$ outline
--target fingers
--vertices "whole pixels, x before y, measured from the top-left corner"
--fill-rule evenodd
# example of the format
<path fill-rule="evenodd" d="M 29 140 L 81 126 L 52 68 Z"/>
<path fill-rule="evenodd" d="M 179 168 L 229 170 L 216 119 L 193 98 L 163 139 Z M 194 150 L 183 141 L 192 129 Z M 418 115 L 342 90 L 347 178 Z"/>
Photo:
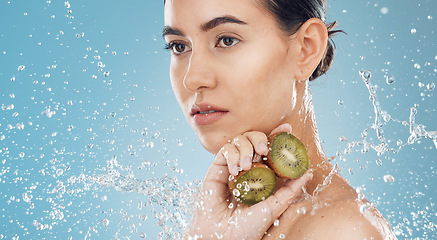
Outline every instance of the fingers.
<path fill-rule="evenodd" d="M 253 132 L 247 132 L 244 134 L 243 135 L 251 142 L 254 149 L 257 154 L 262 155 L 267 155 L 269 150 L 268 149 L 267 145 L 268 141 L 267 136 L 264 134 L 265 133 L 252 131 Z"/>
<path fill-rule="evenodd" d="M 244 170 L 250 170 L 254 156 L 254 152 L 259 155 L 264 155 L 268 154 L 267 141 L 267 136 L 261 132 L 254 132 L 247 132 L 237 137 L 230 143 L 226 144 L 223 148 L 221 152 L 227 160 L 228 168 L 230 174 L 234 175 L 238 175 L 239 171 Z"/>

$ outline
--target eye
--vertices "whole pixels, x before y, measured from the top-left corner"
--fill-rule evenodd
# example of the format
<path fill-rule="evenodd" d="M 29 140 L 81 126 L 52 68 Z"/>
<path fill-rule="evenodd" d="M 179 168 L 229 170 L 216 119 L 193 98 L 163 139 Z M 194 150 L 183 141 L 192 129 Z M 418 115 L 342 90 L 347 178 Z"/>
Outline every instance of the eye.
<path fill-rule="evenodd" d="M 228 37 L 224 36 L 225 37 L 220 37 L 218 38 L 218 42 L 216 46 L 218 47 L 227 48 L 231 47 L 237 44 L 240 40 L 237 39 L 232 37 Z"/>
<path fill-rule="evenodd" d="M 182 54 L 191 50 L 191 48 L 185 44 L 176 42 L 171 42 L 166 46 L 166 50 L 167 49 L 171 50 L 173 54 L 177 55 Z"/>

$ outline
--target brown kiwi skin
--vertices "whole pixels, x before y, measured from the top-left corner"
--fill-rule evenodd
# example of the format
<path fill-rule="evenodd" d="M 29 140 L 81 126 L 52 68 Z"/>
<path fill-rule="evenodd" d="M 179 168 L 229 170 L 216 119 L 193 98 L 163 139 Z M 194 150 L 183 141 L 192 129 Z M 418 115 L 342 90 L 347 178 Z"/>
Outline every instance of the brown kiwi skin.
<path fill-rule="evenodd" d="M 236 176 L 231 180 L 228 181 L 228 186 L 231 193 L 231 195 L 234 189 L 238 178 L 240 177 L 247 172 L 255 168 L 261 167 L 270 169 L 266 164 L 260 163 L 256 162 L 258 163 L 253 163 L 251 168 L 249 170 L 243 171 L 242 171 Z"/>
<path fill-rule="evenodd" d="M 282 178 L 289 179 L 295 179 L 293 178 L 288 177 L 284 175 L 283 175 L 275 165 L 271 158 L 270 152 L 272 148 L 271 144 L 272 144 L 275 137 L 283 133 L 284 132 L 278 132 L 274 134 L 269 136 L 268 139 L 268 146 L 269 152 L 267 156 L 267 160 L 266 162 L 269 167 L 274 171 L 277 176 Z M 286 133 L 291 134 L 291 133 L 286 132 Z"/>

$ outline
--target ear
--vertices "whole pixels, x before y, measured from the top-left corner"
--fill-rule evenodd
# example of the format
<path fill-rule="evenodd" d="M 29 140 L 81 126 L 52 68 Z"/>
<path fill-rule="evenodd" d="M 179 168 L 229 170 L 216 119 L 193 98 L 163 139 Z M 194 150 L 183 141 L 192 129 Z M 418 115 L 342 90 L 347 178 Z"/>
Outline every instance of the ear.
<path fill-rule="evenodd" d="M 296 63 L 298 71 L 295 74 L 295 80 L 304 80 L 308 79 L 312 74 L 324 56 L 326 50 L 328 38 L 328 33 L 325 25 L 320 19 L 316 18 L 311 18 L 305 22 L 294 36 L 293 42 L 297 45 L 297 55 L 294 55 L 294 57 L 298 56 Z"/>

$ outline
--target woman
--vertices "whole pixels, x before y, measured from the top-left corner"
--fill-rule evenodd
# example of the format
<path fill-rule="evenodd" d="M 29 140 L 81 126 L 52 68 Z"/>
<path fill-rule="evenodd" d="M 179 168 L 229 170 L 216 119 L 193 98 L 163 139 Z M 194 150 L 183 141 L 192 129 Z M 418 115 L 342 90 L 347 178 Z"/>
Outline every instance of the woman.
<path fill-rule="evenodd" d="M 315 122 L 313 107 L 308 84 L 328 69 L 333 57 L 333 46 L 328 42 L 333 24 L 326 26 L 323 21 L 327 2 L 316 0 L 166 0 L 165 5 L 165 24 L 163 35 L 171 52 L 170 76 L 173 89 L 181 108 L 204 148 L 216 156 L 205 177 L 200 195 L 196 213 L 191 226 L 186 235 L 187 239 L 384 239 L 394 239 L 389 226 L 379 212 L 358 195 L 340 175 L 336 173 L 322 150 Z M 282 186 L 266 200 L 249 207 L 237 203 L 228 189 L 229 176 L 251 168 L 252 162 L 261 161 L 259 156 L 268 154 L 267 136 L 279 131 L 290 132 L 301 140 L 307 148 L 311 163 L 311 170 L 295 181 L 281 180 Z M 322 188 L 323 181 L 331 181 Z"/>

